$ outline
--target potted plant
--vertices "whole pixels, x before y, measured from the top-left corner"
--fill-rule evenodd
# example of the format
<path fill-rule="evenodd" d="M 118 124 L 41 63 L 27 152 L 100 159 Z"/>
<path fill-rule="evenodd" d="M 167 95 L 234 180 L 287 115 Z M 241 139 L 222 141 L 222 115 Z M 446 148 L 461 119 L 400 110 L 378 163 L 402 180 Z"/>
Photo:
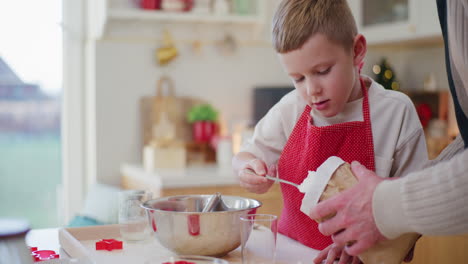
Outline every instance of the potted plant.
<path fill-rule="evenodd" d="M 206 143 L 210 142 L 212 138 L 216 133 L 218 113 L 210 104 L 200 104 L 192 107 L 189 111 L 187 116 L 188 122 L 192 124 L 192 133 L 194 141 L 200 143 Z"/>

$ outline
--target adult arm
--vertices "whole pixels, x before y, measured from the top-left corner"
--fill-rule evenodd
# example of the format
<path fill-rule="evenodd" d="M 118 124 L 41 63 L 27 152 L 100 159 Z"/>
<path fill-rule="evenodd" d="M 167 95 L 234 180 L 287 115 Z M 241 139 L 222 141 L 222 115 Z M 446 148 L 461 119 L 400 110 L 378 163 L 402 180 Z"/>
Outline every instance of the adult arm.
<path fill-rule="evenodd" d="M 468 233 L 468 205 L 466 201 L 468 194 L 468 150 L 464 150 L 449 160 L 441 162 L 436 165 L 394 181 L 385 181 L 378 185 L 373 196 L 373 209 L 376 223 L 380 232 L 387 238 L 395 238 L 404 233 L 415 232 L 426 235 L 446 235 Z M 450 155 L 458 153 L 463 147 L 463 142 L 459 139 L 451 145 L 451 146 L 441 158 L 448 159 Z"/>
<path fill-rule="evenodd" d="M 357 185 L 330 199 L 322 202 L 312 209 L 310 216 L 315 219 L 337 212 L 336 216 L 320 224 L 318 229 L 326 235 L 332 235 L 336 244 L 346 244 L 350 241 L 357 241 L 351 246 L 347 246 L 346 251 L 351 255 L 358 255 L 382 240 L 395 238 L 404 233 L 413 232 L 429 235 L 444 235 L 468 233 L 468 205 L 465 200 L 468 195 L 468 150 L 451 152 L 457 155 L 449 160 L 399 179 L 384 180 L 354 161 L 352 165 L 353 171 L 359 180 Z M 451 147 L 461 150 L 462 141 L 458 140 Z"/>

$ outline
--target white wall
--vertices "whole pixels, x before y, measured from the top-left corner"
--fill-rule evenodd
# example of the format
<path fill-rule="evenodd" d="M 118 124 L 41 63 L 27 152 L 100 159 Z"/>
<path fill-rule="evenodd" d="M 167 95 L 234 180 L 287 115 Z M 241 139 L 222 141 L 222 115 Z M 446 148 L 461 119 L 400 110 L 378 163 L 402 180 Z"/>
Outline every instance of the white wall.
<path fill-rule="evenodd" d="M 142 96 L 154 94 L 157 81 L 162 74 L 166 74 L 174 79 L 177 94 L 202 98 L 212 103 L 229 121 L 250 120 L 252 108 L 251 96 L 253 87 L 264 85 L 279 85 L 290 84 L 289 80 L 283 71 L 272 48 L 265 45 L 240 47 L 233 56 L 222 56 L 211 45 L 205 48 L 202 55 L 192 54 L 188 46 L 181 45 L 181 55 L 170 65 L 164 68 L 155 64 L 154 57 L 154 52 L 157 47 L 157 43 L 131 43 L 108 41 L 102 41 L 97 44 L 96 55 L 97 59 L 96 66 L 96 123 L 97 175 L 98 181 L 110 184 L 119 184 L 119 165 L 124 162 L 141 162 L 141 128 L 139 112 L 139 101 Z"/>
<path fill-rule="evenodd" d="M 106 38 L 96 43 L 96 170 L 98 182 L 119 185 L 119 166 L 124 162 L 141 162 L 141 129 L 139 107 L 140 97 L 154 94 L 157 79 L 164 73 L 174 79 L 178 95 L 199 97 L 211 102 L 231 122 L 250 120 L 252 108 L 251 96 L 253 87 L 265 85 L 290 85 L 290 81 L 282 69 L 268 41 L 270 23 L 274 8 L 279 0 L 269 2 L 264 20 L 268 21 L 262 29 L 248 26 L 194 24 L 160 25 L 146 24 L 137 22 L 114 25 L 107 28 Z M 431 72 L 435 74 L 441 89 L 447 89 L 443 48 L 441 41 L 432 43 L 391 46 L 370 47 L 363 72 L 371 76 L 372 65 L 379 63 L 381 57 L 386 56 L 394 69 L 403 89 L 421 89 L 425 77 Z M 160 45 L 160 37 L 163 29 L 169 29 L 173 32 L 174 39 L 181 41 L 177 43 L 181 56 L 168 66 L 162 67 L 155 63 L 154 52 Z M 227 33 L 233 34 L 238 41 L 242 42 L 233 56 L 221 56 L 212 43 Z M 193 53 L 187 40 L 196 39 L 211 43 L 204 47 L 201 56 Z M 262 40 L 252 45 L 252 41 L 259 38 Z M 130 31 L 135 37 L 127 37 Z"/>
<path fill-rule="evenodd" d="M 139 99 L 143 96 L 154 94 L 157 79 L 163 74 L 167 74 L 174 79 L 177 93 L 184 96 L 193 96 L 205 99 L 213 104 L 231 121 L 248 120 L 251 116 L 252 107 L 251 96 L 253 87 L 264 85 L 290 85 L 289 80 L 283 71 L 272 49 L 266 46 L 258 46 L 240 47 L 234 56 L 222 56 L 212 47 L 207 47 L 202 56 L 191 54 L 188 47 L 181 49 L 182 55 L 167 68 L 162 68 L 154 63 L 153 55 L 156 45 L 147 43 L 122 43 L 102 41 L 98 44 L 97 51 L 96 87 L 97 143 L 97 181 L 113 184 L 119 184 L 119 165 L 124 162 L 141 162 L 141 128 L 139 112 Z M 373 64 L 379 63 L 381 57 L 385 55 L 393 66 L 402 89 L 422 89 L 423 80 L 431 72 L 435 73 L 441 89 L 447 89 L 443 49 L 440 43 L 424 47 L 388 47 L 370 47 L 363 72 L 372 76 L 371 69 Z"/>
<path fill-rule="evenodd" d="M 386 57 L 388 61 L 393 68 L 395 72 L 397 80 L 400 82 L 401 90 L 419 90 L 423 89 L 423 83 L 425 79 L 430 73 L 434 73 L 437 81 L 439 90 L 449 90 L 445 66 L 445 58 L 442 40 L 434 43 L 423 43 L 407 45 L 400 45 L 373 47 L 369 47 L 363 71 L 363 73 L 373 77 L 372 66 L 380 63 L 382 57 Z"/>

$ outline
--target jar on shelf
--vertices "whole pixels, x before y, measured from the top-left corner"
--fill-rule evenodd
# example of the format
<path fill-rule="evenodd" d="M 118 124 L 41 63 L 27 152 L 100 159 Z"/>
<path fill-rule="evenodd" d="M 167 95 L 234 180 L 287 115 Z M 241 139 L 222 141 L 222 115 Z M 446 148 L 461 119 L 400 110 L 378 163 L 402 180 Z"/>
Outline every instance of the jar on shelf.
<path fill-rule="evenodd" d="M 139 0 L 140 6 L 141 8 L 151 10 L 156 10 L 161 9 L 161 4 L 162 0 Z"/>
<path fill-rule="evenodd" d="M 233 13 L 240 15 L 247 15 L 253 13 L 252 10 L 252 6 L 254 2 L 253 2 L 250 0 L 233 0 Z"/>
<path fill-rule="evenodd" d="M 141 7 L 142 2 L 143 2 L 147 0 L 112 0 L 114 1 L 109 1 L 109 6 L 112 8 L 134 8 Z M 153 1 L 155 0 L 150 0 Z"/>
<path fill-rule="evenodd" d="M 161 9 L 165 11 L 176 12 L 180 12 L 189 11 L 193 8 L 194 0 L 162 0 L 161 5 Z"/>
<path fill-rule="evenodd" d="M 202 14 L 208 14 L 212 12 L 212 9 L 211 0 L 195 0 L 194 3 L 192 10 L 193 13 Z"/>
<path fill-rule="evenodd" d="M 226 15 L 230 13 L 230 2 L 226 0 L 216 0 L 218 1 L 214 1 L 213 8 L 213 13 L 217 15 Z"/>

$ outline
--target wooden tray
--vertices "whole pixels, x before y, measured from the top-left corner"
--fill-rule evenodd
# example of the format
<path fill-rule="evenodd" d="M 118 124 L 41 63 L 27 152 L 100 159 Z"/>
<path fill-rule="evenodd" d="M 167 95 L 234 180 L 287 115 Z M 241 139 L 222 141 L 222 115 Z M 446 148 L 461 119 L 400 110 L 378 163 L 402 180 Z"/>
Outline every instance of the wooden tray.
<path fill-rule="evenodd" d="M 153 257 L 170 256 L 175 254 L 162 246 L 153 236 L 146 241 L 138 242 L 127 242 L 120 237 L 119 225 L 105 225 L 103 226 L 97 226 L 74 228 L 65 228 L 59 230 L 59 241 L 62 248 L 73 258 L 83 258 L 87 257 L 99 264 L 102 263 L 122 264 L 135 263 L 143 263 L 147 260 Z M 95 243 L 102 239 L 112 239 L 123 240 L 123 249 L 110 251 L 102 250 L 95 250 Z M 241 263 L 240 258 L 240 250 L 229 253 L 225 258 L 232 263 Z"/>
<path fill-rule="evenodd" d="M 64 228 L 59 230 L 59 242 L 61 246 L 71 258 L 88 258 L 94 261 L 98 264 L 112 263 L 113 264 L 143 263 L 153 257 L 172 256 L 175 254 L 163 247 L 153 236 L 146 241 L 133 243 L 124 241 L 123 250 L 106 251 L 104 250 L 95 251 L 95 242 L 104 239 L 114 239 L 123 240 L 120 235 L 119 225 L 105 225 L 101 226 L 97 226 L 74 228 Z M 312 261 L 319 252 L 315 250 L 304 246 L 296 241 L 295 241 L 278 233 L 277 248 L 277 264 L 298 263 L 312 263 Z M 240 247 L 231 252 L 223 258 L 233 264 L 242 264 Z"/>

